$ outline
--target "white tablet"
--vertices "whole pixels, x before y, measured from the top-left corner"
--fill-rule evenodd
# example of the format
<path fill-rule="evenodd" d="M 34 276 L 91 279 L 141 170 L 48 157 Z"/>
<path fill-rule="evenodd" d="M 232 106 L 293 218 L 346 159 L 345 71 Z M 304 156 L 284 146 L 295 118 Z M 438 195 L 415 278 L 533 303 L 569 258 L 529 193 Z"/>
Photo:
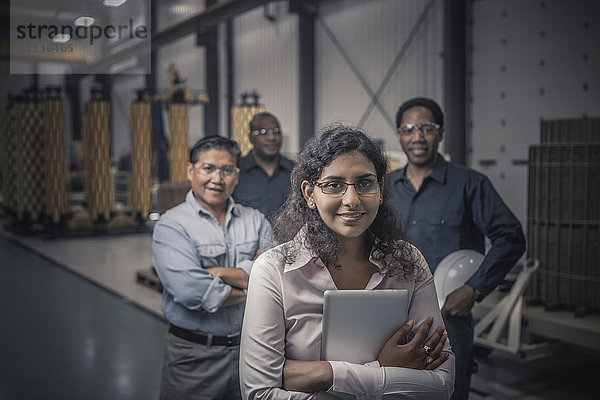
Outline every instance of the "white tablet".
<path fill-rule="evenodd" d="M 389 337 L 401 326 L 406 322 L 408 313 L 408 290 L 404 289 L 396 290 L 325 290 L 324 301 L 322 335 L 321 360 L 334 361 L 344 361 L 361 364 L 375 361 L 381 349 Z"/>

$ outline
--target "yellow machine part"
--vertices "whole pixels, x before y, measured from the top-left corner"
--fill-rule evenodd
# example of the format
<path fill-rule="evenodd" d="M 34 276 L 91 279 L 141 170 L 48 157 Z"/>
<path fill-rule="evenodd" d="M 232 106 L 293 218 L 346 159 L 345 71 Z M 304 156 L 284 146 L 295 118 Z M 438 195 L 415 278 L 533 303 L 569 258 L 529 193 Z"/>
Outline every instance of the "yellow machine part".
<path fill-rule="evenodd" d="M 187 182 L 187 173 L 186 166 L 188 159 L 188 105 L 183 103 L 171 103 L 169 107 L 170 145 L 168 153 L 170 177 L 170 182 Z"/>
<path fill-rule="evenodd" d="M 146 101 L 134 101 L 131 106 L 131 167 L 129 183 L 129 200 L 131 213 L 134 217 L 138 215 L 145 221 L 151 209 L 151 125 L 150 102 Z"/>
<path fill-rule="evenodd" d="M 16 212 L 15 195 L 16 163 L 16 153 L 15 149 L 16 145 L 16 139 L 14 127 L 15 122 L 14 111 L 14 105 L 2 112 L 0 132 L 0 155 L 2 174 L 2 204 L 5 209 L 12 213 Z"/>
<path fill-rule="evenodd" d="M 62 216 L 66 215 L 68 211 L 68 193 L 67 176 L 65 124 L 65 107 L 62 99 L 46 99 L 42 104 L 44 117 L 45 139 L 45 169 L 46 173 L 45 186 L 45 203 L 46 213 L 53 223 L 59 223 Z"/>
<path fill-rule="evenodd" d="M 45 199 L 44 195 L 45 185 L 45 163 L 44 140 L 43 113 L 41 103 L 37 101 L 25 101 L 15 103 L 15 123 L 16 143 L 15 149 L 16 155 L 16 177 L 15 184 L 16 208 L 18 219 L 23 219 L 26 214 L 33 220 L 37 220 L 43 212 Z"/>
<path fill-rule="evenodd" d="M 111 137 L 109 125 L 110 111 L 110 102 L 103 100 L 93 100 L 88 103 L 86 112 L 83 117 L 83 137 L 84 191 L 90 217 L 93 221 L 98 221 L 101 216 L 107 222 L 111 215 L 111 201 L 112 189 L 110 171 L 110 141 Z"/>
<path fill-rule="evenodd" d="M 232 139 L 238 143 L 243 156 L 245 156 L 252 148 L 249 138 L 249 123 L 255 114 L 267 111 L 263 106 L 236 106 L 232 107 L 231 112 L 232 135 Z"/>

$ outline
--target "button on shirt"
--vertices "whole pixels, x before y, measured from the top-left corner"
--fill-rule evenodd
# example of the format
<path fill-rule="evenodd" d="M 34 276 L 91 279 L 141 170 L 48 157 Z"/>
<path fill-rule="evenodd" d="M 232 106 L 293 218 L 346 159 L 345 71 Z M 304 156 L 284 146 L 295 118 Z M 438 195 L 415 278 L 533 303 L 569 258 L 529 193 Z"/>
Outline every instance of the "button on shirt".
<path fill-rule="evenodd" d="M 433 272 L 443 257 L 456 250 L 463 249 L 473 249 L 485 254 L 484 239 L 486 235 L 491 241 L 492 245 L 479 269 L 467 282 L 472 287 L 480 292 L 479 301 L 497 286 L 523 253 L 525 249 L 525 240 L 520 223 L 504 203 L 486 176 L 474 170 L 445 161 L 439 153 L 435 165 L 417 192 L 406 176 L 406 167 L 391 173 L 386 181 L 390 183 L 392 195 L 391 203 L 407 230 L 410 240 L 423 254 Z"/>
<path fill-rule="evenodd" d="M 232 287 L 210 273 L 205 267 L 233 267 L 243 269 L 246 273 L 250 273 L 257 250 L 265 250 L 275 245 L 270 224 L 262 214 L 254 209 L 237 204 L 230 198 L 228 202 L 225 228 L 197 201 L 191 189 L 187 194 L 185 202 L 169 210 L 163 214 L 154 229 L 153 238 L 153 264 L 164 287 L 162 303 L 164 317 L 172 324 L 185 329 L 207 333 L 223 335 L 239 332 L 244 312 L 244 303 L 224 307 L 220 307 L 231 293 Z"/>
<path fill-rule="evenodd" d="M 240 173 L 239 182 L 234 191 L 233 196 L 236 201 L 244 205 L 258 209 L 269 218 L 273 217 L 273 213 L 279 209 L 285 201 L 290 191 L 290 174 L 293 167 L 293 162 L 282 155 L 279 156 L 279 163 L 271 177 L 257 163 L 251 151 L 249 154 L 242 158 L 240 165 Z"/>
<path fill-rule="evenodd" d="M 382 397 L 422 399 L 447 399 L 452 392 L 454 379 L 454 354 L 439 367 L 432 371 L 393 367 L 381 367 L 376 360 L 363 365 L 339 361 L 330 361 L 333 372 L 333 385 L 328 392 L 302 393 L 282 390 L 282 370 L 286 359 L 309 361 L 321 360 L 321 338 L 324 291 L 338 290 L 327 268 L 315 254 L 304 246 L 304 237 L 302 231 L 291 241 L 265 252 L 256 260 L 249 283 L 246 313 L 244 319 L 240 351 L 240 381 L 243 398 L 302 399 L 341 398 L 332 396 L 331 391 L 343 398 L 378 399 Z M 394 289 L 407 289 L 409 294 L 408 318 L 415 321 L 415 333 L 430 315 L 434 317 L 434 329 L 443 324 L 435 293 L 432 274 L 428 269 L 422 256 L 412 247 L 418 260 L 415 277 L 401 278 L 401 274 L 390 274 L 386 264 L 390 266 L 397 261 L 370 259 L 380 270 L 371 276 L 365 290 Z M 446 342 L 443 349 L 450 352 L 450 344 Z"/>

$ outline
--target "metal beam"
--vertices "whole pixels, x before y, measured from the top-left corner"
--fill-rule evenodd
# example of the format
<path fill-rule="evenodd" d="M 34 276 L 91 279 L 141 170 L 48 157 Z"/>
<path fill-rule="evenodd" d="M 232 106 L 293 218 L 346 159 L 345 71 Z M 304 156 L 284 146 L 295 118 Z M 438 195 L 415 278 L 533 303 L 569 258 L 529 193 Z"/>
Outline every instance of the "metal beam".
<path fill-rule="evenodd" d="M 371 100 L 376 106 L 393 131 L 396 129 L 395 124 L 382 105 L 378 100 L 378 98 L 372 90 L 362 75 L 335 35 L 322 17 L 318 19 L 320 25 L 334 46 L 338 51 L 361 85 Z M 363 116 L 357 126 L 361 129 L 367 117 L 369 108 L 368 107 Z"/>
<path fill-rule="evenodd" d="M 146 74 L 146 89 L 149 95 L 153 95 L 156 94 L 157 88 L 157 75 L 156 70 L 158 67 L 158 56 L 156 48 L 151 48 L 150 56 L 150 70 L 148 74 Z M 158 22 L 158 18 L 157 11 L 158 9 L 157 0 L 150 0 L 150 7 L 151 35 L 155 35 Z M 152 124 L 154 130 L 154 118 Z"/>
<path fill-rule="evenodd" d="M 230 18 L 226 23 L 226 63 L 227 61 L 226 84 L 227 106 L 225 121 L 227 125 L 226 129 L 227 135 L 230 139 L 232 137 L 231 118 L 231 111 L 234 105 L 234 68 L 235 64 L 234 53 L 234 48 L 233 23 Z"/>
<path fill-rule="evenodd" d="M 315 128 L 315 20 L 317 12 L 316 4 L 312 1 L 308 0 L 290 0 L 290 12 L 294 12 L 298 14 L 299 20 L 298 24 L 299 34 L 299 147 L 302 148 L 308 139 L 313 136 Z"/>
<path fill-rule="evenodd" d="M 423 10 L 414 24 L 406 40 L 401 47 L 383 79 L 375 93 L 371 98 L 371 100 L 367 108 L 359 121 L 358 126 L 361 127 L 365 123 L 373 108 L 378 102 L 379 99 L 403 58 L 407 52 L 418 32 L 425 22 L 432 7 L 436 0 L 430 0 L 425 6 Z M 386 120 L 388 124 L 392 123 L 392 128 L 395 132 L 395 123 L 388 117 Z M 388 113 L 382 113 L 385 118 Z"/>
<path fill-rule="evenodd" d="M 234 17 L 240 14 L 251 10 L 256 7 L 264 4 L 266 0 L 227 0 L 208 7 L 201 13 L 177 24 L 151 35 L 151 47 L 153 50 L 177 40 L 190 34 L 198 33 L 203 28 L 209 28 Z M 76 71 L 74 73 L 86 75 L 105 68 L 130 58 L 133 54 L 137 54 L 141 57 L 146 55 L 149 50 L 145 42 L 141 42 L 116 53 L 107 56 L 96 63 Z"/>
<path fill-rule="evenodd" d="M 444 1 L 444 99 L 446 120 L 445 127 L 445 149 L 450 155 L 453 162 L 463 165 L 466 163 L 466 63 L 466 17 L 468 0 Z"/>
<path fill-rule="evenodd" d="M 206 28 L 202 28 L 197 37 L 197 43 L 205 48 L 205 80 L 209 101 L 204 108 L 204 126 L 206 135 L 212 135 L 219 134 L 219 108 L 220 104 L 219 87 L 219 73 L 218 50 L 218 30 L 217 26 L 211 26 Z M 213 7 L 216 3 L 216 0 L 207 0 L 206 3 L 207 8 Z"/>

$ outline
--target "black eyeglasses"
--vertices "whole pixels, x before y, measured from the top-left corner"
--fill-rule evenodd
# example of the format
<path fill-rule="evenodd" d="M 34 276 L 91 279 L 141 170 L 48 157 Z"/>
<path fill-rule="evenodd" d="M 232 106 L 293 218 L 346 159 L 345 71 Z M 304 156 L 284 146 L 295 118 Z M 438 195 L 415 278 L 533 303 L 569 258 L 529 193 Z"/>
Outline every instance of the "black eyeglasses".
<path fill-rule="evenodd" d="M 439 133 L 440 125 L 433 123 L 426 123 L 424 124 L 409 124 L 403 125 L 398 128 L 398 133 L 404 136 L 412 136 L 416 131 L 420 131 L 424 135 L 433 135 Z"/>
<path fill-rule="evenodd" d="M 280 128 L 267 129 L 264 128 L 260 129 L 252 130 L 251 135 L 256 136 L 268 136 L 266 135 L 280 136 L 282 133 Z"/>
<path fill-rule="evenodd" d="M 237 175 L 240 170 L 236 166 L 232 165 L 226 165 L 219 167 L 213 164 L 205 163 L 198 164 L 193 164 L 194 170 L 202 175 L 209 176 L 213 174 L 219 170 L 223 177 L 232 177 Z"/>
<path fill-rule="evenodd" d="M 313 185 L 320 187 L 322 193 L 330 195 L 343 195 L 347 192 L 348 186 L 354 186 L 357 194 L 363 196 L 374 195 L 380 192 L 380 186 L 379 182 L 372 180 L 361 180 L 355 183 L 349 183 L 337 181 L 333 181 L 323 182 L 313 181 Z"/>

